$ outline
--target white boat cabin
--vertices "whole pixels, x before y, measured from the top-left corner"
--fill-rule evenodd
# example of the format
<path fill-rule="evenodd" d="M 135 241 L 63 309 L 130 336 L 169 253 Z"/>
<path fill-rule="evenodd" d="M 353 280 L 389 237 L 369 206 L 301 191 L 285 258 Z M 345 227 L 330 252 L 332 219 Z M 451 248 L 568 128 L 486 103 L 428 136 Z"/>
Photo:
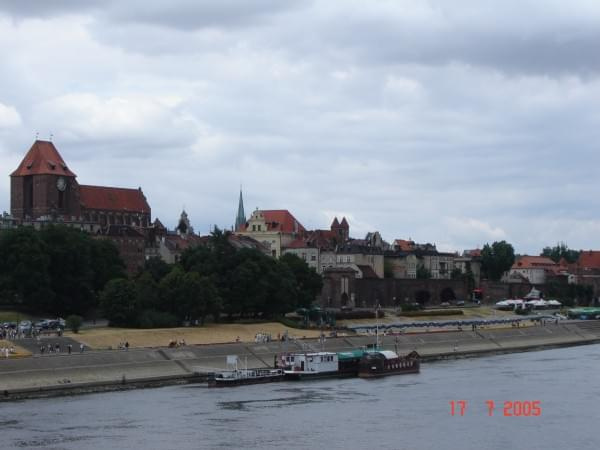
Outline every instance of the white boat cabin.
<path fill-rule="evenodd" d="M 313 373 L 334 372 L 338 371 L 338 357 L 337 353 L 329 352 L 316 352 L 312 353 L 289 353 L 284 356 L 285 360 L 284 363 L 287 368 L 286 372 L 301 373 Z"/>

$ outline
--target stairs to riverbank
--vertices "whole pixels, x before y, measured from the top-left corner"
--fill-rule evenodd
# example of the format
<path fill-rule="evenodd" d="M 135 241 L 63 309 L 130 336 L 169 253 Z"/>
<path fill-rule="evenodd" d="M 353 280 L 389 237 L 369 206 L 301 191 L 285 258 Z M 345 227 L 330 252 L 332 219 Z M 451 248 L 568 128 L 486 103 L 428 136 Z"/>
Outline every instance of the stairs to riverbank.
<path fill-rule="evenodd" d="M 581 330 L 586 333 L 595 335 L 595 336 L 600 338 L 600 320 L 591 320 L 587 321 L 581 321 L 576 323 L 576 326 Z"/>

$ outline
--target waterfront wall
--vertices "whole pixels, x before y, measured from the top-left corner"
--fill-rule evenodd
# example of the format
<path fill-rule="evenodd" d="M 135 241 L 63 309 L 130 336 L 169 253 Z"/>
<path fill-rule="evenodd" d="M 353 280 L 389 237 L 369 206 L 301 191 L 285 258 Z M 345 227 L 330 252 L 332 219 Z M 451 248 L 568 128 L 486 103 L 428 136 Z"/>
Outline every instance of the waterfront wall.
<path fill-rule="evenodd" d="M 444 293 L 452 292 L 456 299 L 467 300 L 471 297 L 472 287 L 464 280 L 425 279 L 377 279 L 373 278 L 357 279 L 353 270 L 337 270 L 324 273 L 322 292 L 318 298 L 321 307 L 330 307 L 339 308 L 344 306 L 372 308 L 379 304 L 383 307 L 397 307 L 404 303 L 420 302 L 429 305 L 434 305 L 442 302 Z M 528 283 L 504 283 L 482 280 L 480 286 L 484 293 L 484 301 L 492 303 L 507 298 L 522 298 L 534 287 Z M 537 287 L 543 291 L 543 285 Z"/>
<path fill-rule="evenodd" d="M 362 347 L 375 342 L 375 336 L 347 336 L 327 339 L 323 344 L 313 339 L 304 339 L 290 342 L 242 343 L 190 346 L 177 349 L 143 349 L 126 351 L 99 351 L 86 354 L 36 357 L 11 360 L 0 360 L 0 400 L 13 400 L 23 398 L 134 388 L 203 381 L 208 373 L 225 369 L 227 355 L 237 355 L 242 363 L 250 367 L 271 367 L 276 354 L 289 351 L 310 350 L 345 351 Z M 384 348 L 404 354 L 416 349 L 422 356 L 424 361 L 526 351 L 572 345 L 600 343 L 600 321 L 583 321 L 514 328 L 435 332 L 427 333 L 409 333 L 379 337 Z"/>

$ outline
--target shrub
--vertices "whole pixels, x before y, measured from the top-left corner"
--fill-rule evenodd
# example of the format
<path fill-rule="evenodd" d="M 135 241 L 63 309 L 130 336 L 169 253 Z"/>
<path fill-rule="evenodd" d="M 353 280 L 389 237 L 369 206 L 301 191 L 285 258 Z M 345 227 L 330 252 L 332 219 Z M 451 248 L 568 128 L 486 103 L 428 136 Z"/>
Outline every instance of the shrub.
<path fill-rule="evenodd" d="M 71 315 L 66 318 L 66 326 L 71 329 L 74 333 L 78 333 L 79 330 L 83 322 L 83 320 L 81 316 L 77 315 Z"/>
<path fill-rule="evenodd" d="M 164 328 L 175 327 L 179 325 L 177 318 L 173 315 L 169 313 L 163 312 L 158 311 L 150 309 L 151 310 L 144 310 L 141 314 L 138 319 L 138 326 L 141 328 Z"/>
<path fill-rule="evenodd" d="M 286 317 L 282 317 L 278 319 L 279 323 L 291 328 L 295 328 L 300 329 L 304 328 L 304 327 L 301 323 Z"/>
<path fill-rule="evenodd" d="M 413 311 L 417 311 L 421 310 L 421 308 L 420 304 L 410 303 L 406 303 L 401 305 L 401 311 L 406 312 Z"/>

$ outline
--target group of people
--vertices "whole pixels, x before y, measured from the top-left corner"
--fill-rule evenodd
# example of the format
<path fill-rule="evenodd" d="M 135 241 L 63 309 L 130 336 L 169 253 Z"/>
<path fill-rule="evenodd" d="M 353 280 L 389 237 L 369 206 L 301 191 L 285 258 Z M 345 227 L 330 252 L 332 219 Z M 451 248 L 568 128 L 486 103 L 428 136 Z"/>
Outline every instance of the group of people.
<path fill-rule="evenodd" d="M 16 353 L 15 348 L 11 346 L 12 347 L 4 347 L 0 348 L 0 357 L 10 358 L 9 357 L 10 355 Z"/>
<path fill-rule="evenodd" d="M 271 334 L 265 333 L 257 333 L 255 336 L 255 343 L 266 343 L 271 342 L 272 338 L 271 339 Z"/>
<path fill-rule="evenodd" d="M 169 343 L 169 348 L 174 348 L 187 345 L 185 339 L 182 339 L 178 341 L 176 340 L 171 340 Z"/>
<path fill-rule="evenodd" d="M 39 348 L 41 356 L 46 353 L 54 353 L 58 354 L 61 353 L 61 347 L 59 343 L 54 344 L 42 345 Z M 66 344 L 66 352 L 71 355 L 73 351 L 73 344 Z M 83 353 L 85 348 L 84 344 L 80 343 L 79 348 L 80 353 Z"/>
<path fill-rule="evenodd" d="M 9 340 L 14 340 L 20 338 L 24 338 L 25 336 L 24 332 L 20 332 L 16 329 L 8 328 L 0 328 L 0 340 L 8 339 Z"/>

